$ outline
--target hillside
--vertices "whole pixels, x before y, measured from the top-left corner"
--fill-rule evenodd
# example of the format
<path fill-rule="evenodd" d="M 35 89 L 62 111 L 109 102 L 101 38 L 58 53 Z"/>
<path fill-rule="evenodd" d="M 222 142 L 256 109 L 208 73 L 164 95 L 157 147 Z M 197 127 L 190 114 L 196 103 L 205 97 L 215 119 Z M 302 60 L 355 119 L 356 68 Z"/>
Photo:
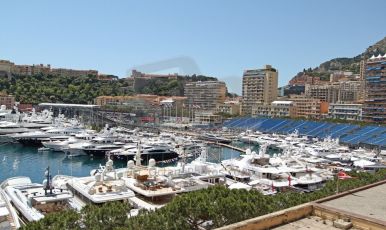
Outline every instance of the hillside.
<path fill-rule="evenodd" d="M 153 94 L 165 96 L 184 96 L 184 86 L 186 82 L 205 81 L 217 81 L 217 78 L 200 75 L 193 75 L 191 76 L 178 76 L 177 79 L 164 79 L 160 78 L 150 79 L 141 79 L 140 82 L 136 82 L 133 90 L 137 93 L 148 94 Z M 138 81 L 138 79 L 135 80 Z"/>
<path fill-rule="evenodd" d="M 37 104 L 43 102 L 74 103 L 87 104 L 93 102 L 94 98 L 101 96 L 114 96 L 131 95 L 136 93 L 153 94 L 168 96 L 182 96 L 184 92 L 184 83 L 190 81 L 200 81 L 217 80 L 216 78 L 203 76 L 186 76 L 175 79 L 151 79 L 143 82 L 143 86 L 136 90 L 133 89 L 129 82 L 125 79 L 120 79 L 112 81 L 107 81 L 99 80 L 94 76 L 71 77 L 65 76 L 41 75 L 33 76 L 15 76 L 10 80 L 5 77 L 0 77 L 0 92 L 13 95 L 22 103 L 26 103 Z"/>
<path fill-rule="evenodd" d="M 103 95 L 123 95 L 132 94 L 133 92 L 127 90 L 128 88 L 127 82 L 122 79 L 113 81 L 105 81 L 99 80 L 94 76 L 72 77 L 46 75 L 36 75 L 34 76 L 14 76 L 10 81 L 6 78 L 0 78 L 0 91 L 10 94 L 15 96 L 17 101 L 24 103 L 30 103 L 35 104 L 43 102 L 79 103 L 84 104 L 91 103 L 95 97 Z"/>
<path fill-rule="evenodd" d="M 354 74 L 358 74 L 360 70 L 360 62 L 361 60 L 370 58 L 373 55 L 378 55 L 380 52 L 382 55 L 386 53 L 386 37 L 381 40 L 367 48 L 364 52 L 354 57 L 350 58 L 345 57 L 337 58 L 332 59 L 321 64 L 317 68 L 304 70 L 296 75 L 294 78 L 298 77 L 304 74 L 311 76 L 317 76 L 324 80 L 328 80 L 330 73 L 334 71 L 350 71 L 354 73 Z"/>

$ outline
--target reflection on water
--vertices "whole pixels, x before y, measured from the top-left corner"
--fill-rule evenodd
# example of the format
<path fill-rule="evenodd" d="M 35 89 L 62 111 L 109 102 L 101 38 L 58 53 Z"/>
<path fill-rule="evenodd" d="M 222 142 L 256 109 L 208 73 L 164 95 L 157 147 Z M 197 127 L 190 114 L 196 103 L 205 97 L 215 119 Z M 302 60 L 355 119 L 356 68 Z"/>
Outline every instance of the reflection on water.
<path fill-rule="evenodd" d="M 0 163 L 0 182 L 10 177 L 21 176 L 29 176 L 33 182 L 41 183 L 44 178 L 44 172 L 48 165 L 49 166 L 53 175 L 60 174 L 76 176 L 89 176 L 91 170 L 99 167 L 100 164 L 104 165 L 107 159 L 101 158 L 92 158 L 88 156 L 68 157 L 63 153 L 49 151 L 39 152 L 36 147 L 28 147 L 18 144 L 7 144 L 0 146 L 0 159 L 3 159 Z M 225 148 L 209 147 L 208 150 L 208 161 L 213 162 L 220 162 L 221 160 L 238 157 L 240 155 L 237 151 Z M 126 162 L 122 161 L 116 161 L 114 164 L 115 168 L 126 167 Z M 172 164 L 162 164 L 160 166 L 169 166 Z"/>

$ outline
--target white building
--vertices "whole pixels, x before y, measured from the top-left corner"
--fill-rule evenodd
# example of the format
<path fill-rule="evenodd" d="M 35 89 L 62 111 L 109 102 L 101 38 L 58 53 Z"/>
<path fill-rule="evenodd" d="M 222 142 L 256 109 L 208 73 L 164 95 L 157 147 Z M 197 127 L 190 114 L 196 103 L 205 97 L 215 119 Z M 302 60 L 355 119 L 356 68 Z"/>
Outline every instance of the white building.
<path fill-rule="evenodd" d="M 270 105 L 262 104 L 256 105 L 252 107 L 252 115 L 259 116 L 280 117 L 293 117 L 295 114 L 295 105 L 293 101 L 273 101 Z"/>
<path fill-rule="evenodd" d="M 330 104 L 329 107 L 329 117 L 334 119 L 351 120 L 362 120 L 362 104 Z"/>

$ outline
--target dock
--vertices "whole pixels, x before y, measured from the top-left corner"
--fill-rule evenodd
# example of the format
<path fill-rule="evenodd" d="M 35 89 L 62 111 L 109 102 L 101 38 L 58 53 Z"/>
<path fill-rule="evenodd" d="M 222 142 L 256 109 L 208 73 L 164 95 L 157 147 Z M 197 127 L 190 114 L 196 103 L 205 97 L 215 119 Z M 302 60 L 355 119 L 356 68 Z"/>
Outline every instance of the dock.
<path fill-rule="evenodd" d="M 216 142 L 207 142 L 205 143 L 219 146 L 228 148 L 238 151 L 242 153 L 246 153 L 246 150 L 242 148 L 227 144 Z"/>

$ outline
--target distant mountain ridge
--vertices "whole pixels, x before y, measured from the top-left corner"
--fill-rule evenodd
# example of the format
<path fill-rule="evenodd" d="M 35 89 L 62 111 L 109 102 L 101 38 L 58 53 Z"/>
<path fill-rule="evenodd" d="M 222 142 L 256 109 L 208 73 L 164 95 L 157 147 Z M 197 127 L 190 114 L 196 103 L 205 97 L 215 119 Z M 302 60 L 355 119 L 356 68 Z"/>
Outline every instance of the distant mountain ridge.
<path fill-rule="evenodd" d="M 328 61 L 324 62 L 317 67 L 312 69 L 305 69 L 297 74 L 293 79 L 300 76 L 304 74 L 311 76 L 316 76 L 322 78 L 320 79 L 328 80 L 330 73 L 336 71 L 350 71 L 355 74 L 359 74 L 360 68 L 360 61 L 370 58 L 373 55 L 377 56 L 379 54 L 385 55 L 386 51 L 386 36 L 383 39 L 370 46 L 362 53 L 356 56 L 351 58 L 345 57 L 335 58 Z"/>

